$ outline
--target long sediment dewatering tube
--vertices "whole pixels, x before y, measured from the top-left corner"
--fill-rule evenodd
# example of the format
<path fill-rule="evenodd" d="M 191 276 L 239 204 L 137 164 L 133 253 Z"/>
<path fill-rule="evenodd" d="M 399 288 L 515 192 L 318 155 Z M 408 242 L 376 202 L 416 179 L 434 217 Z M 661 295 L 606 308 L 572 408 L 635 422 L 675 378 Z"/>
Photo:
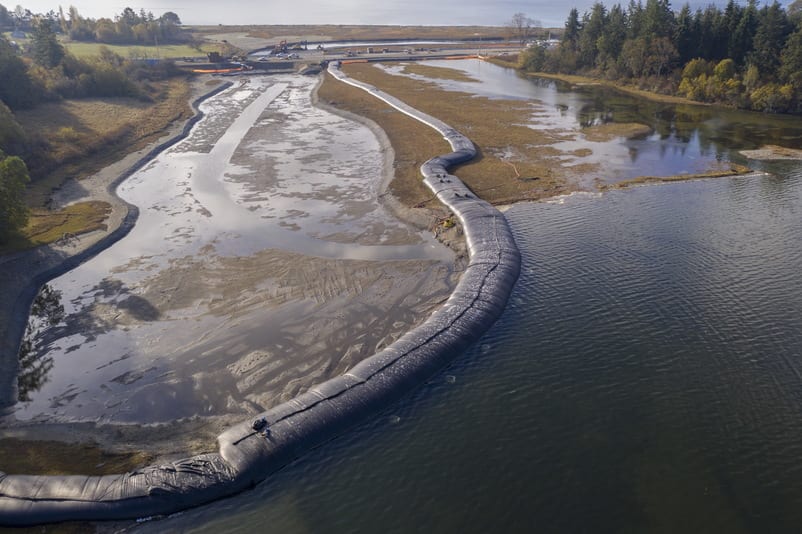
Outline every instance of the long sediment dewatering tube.
<path fill-rule="evenodd" d="M 426 184 L 462 221 L 470 256 L 468 264 L 449 299 L 425 321 L 386 348 L 360 362 L 344 374 L 331 379 L 290 400 L 254 417 L 267 423 L 264 429 L 254 429 L 253 419 L 239 423 L 218 436 L 219 451 L 117 475 L 93 476 L 0 475 L 0 524 L 21 526 L 72 520 L 116 520 L 168 514 L 228 496 L 251 487 L 308 450 L 330 440 L 348 428 L 383 409 L 445 367 L 475 341 L 500 317 L 520 272 L 520 255 L 504 216 L 490 204 L 477 198 L 459 179 L 446 171 L 449 167 L 472 159 L 477 153 L 471 141 L 445 123 L 416 110 L 372 86 L 348 78 L 335 63 L 328 70 L 336 78 L 368 92 L 406 114 L 436 129 L 451 145 L 453 152 L 432 158 L 420 167 Z"/>

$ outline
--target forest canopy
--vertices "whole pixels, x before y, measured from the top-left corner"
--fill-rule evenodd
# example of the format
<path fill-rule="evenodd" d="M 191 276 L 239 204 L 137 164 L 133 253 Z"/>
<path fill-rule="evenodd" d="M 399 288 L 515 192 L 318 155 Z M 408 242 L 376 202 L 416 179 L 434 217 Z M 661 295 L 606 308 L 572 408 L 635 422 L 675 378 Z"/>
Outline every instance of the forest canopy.
<path fill-rule="evenodd" d="M 568 15 L 560 45 L 549 47 L 547 43 L 536 43 L 520 56 L 519 65 L 523 70 L 598 76 L 614 80 L 632 80 L 645 89 L 678 95 L 704 102 L 715 102 L 758 111 L 802 113 L 802 0 L 797 0 L 786 9 L 777 2 L 761 6 L 754 0 L 748 0 L 744 6 L 730 0 L 724 9 L 712 5 L 693 11 L 687 3 L 678 11 L 672 10 L 669 0 L 647 0 L 645 4 L 631 0 L 626 7 L 616 3 L 610 8 L 599 2 L 581 16 L 575 8 Z"/>
<path fill-rule="evenodd" d="M 30 32 L 37 21 L 46 21 L 54 32 L 60 33 L 75 41 L 84 41 L 111 44 L 129 44 L 154 45 L 189 41 L 192 35 L 182 29 L 180 17 L 170 10 L 157 18 L 152 12 L 142 9 L 138 12 L 127 6 L 122 12 L 111 19 L 107 18 L 93 19 L 83 17 L 75 6 L 70 6 L 67 13 L 60 6 L 57 12 L 53 10 L 43 14 L 34 14 L 30 11 L 19 6 L 12 11 L 0 4 L 0 29 L 16 29 Z"/>

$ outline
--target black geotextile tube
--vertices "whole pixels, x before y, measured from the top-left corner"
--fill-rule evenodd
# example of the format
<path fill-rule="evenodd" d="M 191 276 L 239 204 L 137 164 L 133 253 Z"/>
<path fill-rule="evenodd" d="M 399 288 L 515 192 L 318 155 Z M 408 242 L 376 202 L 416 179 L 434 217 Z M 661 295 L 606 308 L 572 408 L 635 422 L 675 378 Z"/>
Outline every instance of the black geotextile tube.
<path fill-rule="evenodd" d="M 447 173 L 447 167 L 472 159 L 476 153 L 472 143 L 452 128 L 367 85 L 349 79 L 333 64 L 328 71 L 340 80 L 359 87 L 441 132 L 455 151 L 428 161 L 420 168 L 427 186 L 462 220 L 471 259 L 450 298 L 425 321 L 385 349 L 359 363 L 344 374 L 324 382 L 297 397 L 237 425 L 218 436 L 219 453 L 198 456 L 121 475 L 101 476 L 40 476 L 0 474 L 0 525 L 27 525 L 70 520 L 96 520 L 127 519 L 167 514 L 230 495 L 253 486 L 309 449 L 327 441 L 390 404 L 446 366 L 476 340 L 500 317 L 520 271 L 520 256 L 504 216 L 486 202 L 478 199 L 458 178 Z M 266 429 L 254 430 L 252 420 L 266 419 Z"/>

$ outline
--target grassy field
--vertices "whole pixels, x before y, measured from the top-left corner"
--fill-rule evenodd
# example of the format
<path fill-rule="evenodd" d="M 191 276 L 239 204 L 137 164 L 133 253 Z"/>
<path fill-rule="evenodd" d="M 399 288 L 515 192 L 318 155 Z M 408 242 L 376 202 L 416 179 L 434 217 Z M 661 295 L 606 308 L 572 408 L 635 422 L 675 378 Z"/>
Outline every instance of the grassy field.
<path fill-rule="evenodd" d="M 219 50 L 219 45 L 214 43 L 206 43 L 200 46 L 200 51 L 186 44 L 146 45 L 118 45 L 90 42 L 72 41 L 63 37 L 59 40 L 67 51 L 80 58 L 85 58 L 97 56 L 101 48 L 105 47 L 124 58 L 143 59 L 157 58 L 166 59 L 171 59 L 187 57 L 205 57 L 207 51 Z M 9 40 L 13 40 L 22 45 L 30 45 L 30 39 L 22 39 L 12 38 L 9 31 L 2 34 Z"/>
<path fill-rule="evenodd" d="M 192 92 L 187 78 L 174 78 L 167 81 L 151 84 L 151 96 L 153 103 L 131 98 L 114 98 L 70 100 L 45 104 L 32 110 L 17 112 L 16 118 L 25 131 L 36 132 L 39 139 L 49 147 L 49 163 L 28 189 L 27 201 L 32 210 L 30 220 L 23 232 L 23 237 L 13 242 L 8 250 L 17 250 L 55 241 L 67 233 L 78 234 L 101 228 L 109 206 L 101 202 L 83 202 L 61 210 L 49 210 L 49 200 L 53 191 L 68 179 L 88 177 L 108 165 L 158 139 L 173 122 L 187 120 L 193 114 L 188 101 Z"/>
<path fill-rule="evenodd" d="M 167 81 L 151 84 L 152 103 L 130 98 L 104 98 L 69 100 L 42 105 L 32 110 L 17 113 L 17 120 L 27 132 L 36 132 L 49 146 L 52 165 L 45 176 L 38 177 L 30 188 L 29 205 L 34 208 L 45 207 L 53 188 L 58 187 L 65 179 L 89 176 L 103 167 L 119 159 L 127 153 L 138 149 L 155 139 L 174 121 L 187 119 L 192 114 L 189 104 L 190 88 L 187 78 L 174 78 Z"/>
<path fill-rule="evenodd" d="M 106 229 L 104 222 L 111 207 L 108 203 L 97 201 L 88 201 L 70 205 L 63 209 L 53 211 L 37 209 L 32 211 L 29 221 L 23 232 L 29 242 L 34 246 L 54 242 L 66 235 L 75 235 L 99 229 Z"/>
<path fill-rule="evenodd" d="M 188 57 L 204 57 L 207 50 L 216 49 L 214 45 L 205 45 L 199 50 L 187 45 L 166 45 L 154 46 L 132 45 L 108 45 L 100 43 L 66 41 L 62 43 L 68 51 L 77 57 L 83 58 L 97 56 L 101 47 L 105 47 L 125 58 L 133 58 L 137 59 L 152 58 L 170 59 Z"/>

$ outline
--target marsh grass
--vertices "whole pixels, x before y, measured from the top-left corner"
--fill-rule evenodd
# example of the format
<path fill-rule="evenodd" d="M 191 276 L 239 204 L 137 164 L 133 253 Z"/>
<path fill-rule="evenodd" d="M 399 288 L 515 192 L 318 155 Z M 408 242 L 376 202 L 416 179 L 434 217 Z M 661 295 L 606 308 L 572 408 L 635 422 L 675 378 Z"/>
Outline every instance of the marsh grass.
<path fill-rule="evenodd" d="M 149 101 L 131 98 L 102 98 L 67 100 L 44 104 L 32 110 L 17 113 L 16 118 L 25 131 L 37 132 L 38 142 L 48 145 L 47 160 L 31 161 L 32 184 L 29 189 L 28 202 L 32 208 L 46 208 L 52 191 L 69 178 L 81 179 L 90 175 L 132 151 L 138 150 L 159 137 L 174 121 L 188 119 L 192 113 L 189 105 L 190 91 L 188 80 L 184 78 L 174 78 L 167 81 L 149 84 Z"/>
<path fill-rule="evenodd" d="M 653 131 L 650 126 L 638 123 L 607 123 L 583 128 L 582 132 L 587 140 L 597 142 L 602 142 L 611 140 L 619 137 L 624 138 L 631 139 L 648 136 Z"/>
<path fill-rule="evenodd" d="M 122 473 L 147 465 L 153 460 L 152 456 L 142 452 L 120 453 L 109 453 L 92 444 L 77 444 L 47 441 L 31 441 L 14 438 L 0 439 L 0 458 L 14 461 L 5 461 L 0 464 L 0 471 L 11 474 L 69 475 L 73 474 L 90 475 L 101 475 Z"/>
<path fill-rule="evenodd" d="M 441 79 L 472 83 L 479 81 L 460 70 L 443 67 L 439 67 L 428 65 L 424 63 L 405 63 L 402 72 L 406 74 L 413 74 L 423 76 L 432 79 Z"/>
<path fill-rule="evenodd" d="M 66 235 L 76 235 L 100 229 L 106 229 L 104 222 L 107 217 L 111 207 L 108 203 L 99 201 L 90 201 L 72 204 L 60 210 L 55 211 L 43 210 L 33 210 L 30 215 L 28 225 L 23 229 L 22 233 L 32 246 L 54 242 L 62 238 Z"/>
<path fill-rule="evenodd" d="M 176 58 L 205 56 L 207 50 L 215 49 L 214 45 L 205 45 L 199 50 L 188 45 L 178 45 L 174 44 L 154 46 L 134 45 L 117 45 L 89 42 L 63 41 L 63 46 L 76 57 L 83 58 L 99 56 L 100 50 L 104 47 L 125 58 L 143 59 L 148 58 L 174 59 Z"/>
<path fill-rule="evenodd" d="M 653 176 L 642 176 L 609 184 L 599 183 L 597 185 L 600 191 L 604 191 L 618 189 L 623 189 L 638 185 L 666 183 L 685 181 L 708 178 L 716 178 L 741 175 L 753 172 L 750 168 L 740 164 L 728 163 L 725 168 L 715 169 L 700 173 L 686 174 L 665 177 Z"/>
<path fill-rule="evenodd" d="M 591 166 L 562 167 L 557 158 L 563 154 L 549 145 L 565 139 L 566 132 L 534 130 L 524 125 L 538 109 L 538 104 L 532 102 L 490 99 L 465 93 L 443 90 L 433 83 L 414 80 L 406 76 L 390 74 L 369 64 L 351 64 L 343 67 L 349 75 L 378 87 L 420 110 L 446 122 L 470 138 L 477 147 L 479 154 L 475 160 L 458 168 L 455 172 L 474 192 L 490 202 L 499 204 L 544 198 L 568 191 L 567 181 L 577 173 L 589 172 Z M 350 111 L 363 114 L 365 106 L 373 109 L 371 116 L 388 134 L 395 149 L 402 159 L 396 167 L 396 180 L 390 187 L 401 199 L 416 200 L 424 193 L 408 194 L 413 182 L 421 183 L 417 167 L 430 157 L 450 150 L 441 139 L 436 146 L 432 141 L 432 130 L 414 121 L 410 124 L 391 123 L 388 118 L 398 114 L 366 93 L 343 84 L 335 88 L 335 80 L 327 80 L 321 92 L 322 97 L 336 100 Z M 338 96 L 329 98 L 326 91 L 335 91 Z M 403 160 L 405 153 L 418 156 Z M 361 103 L 353 106 L 354 99 Z M 426 197 L 432 196 L 425 190 Z"/>
<path fill-rule="evenodd" d="M 32 183 L 28 190 L 26 200 L 32 211 L 29 223 L 18 238 L 12 240 L 6 250 L 17 250 L 52 242 L 67 234 L 80 234 L 101 228 L 109 206 L 102 202 L 82 202 L 61 210 L 51 210 L 49 205 L 52 193 L 68 179 L 82 179 L 121 159 L 129 153 L 140 149 L 161 137 L 174 122 L 188 119 L 193 114 L 189 104 L 191 89 L 187 78 L 174 78 L 167 81 L 152 83 L 149 88 L 150 101 L 130 98 L 104 98 L 69 100 L 41 105 L 34 109 L 17 113 L 16 118 L 25 131 L 36 132 L 37 142 L 48 147 L 46 158 L 31 162 Z"/>

